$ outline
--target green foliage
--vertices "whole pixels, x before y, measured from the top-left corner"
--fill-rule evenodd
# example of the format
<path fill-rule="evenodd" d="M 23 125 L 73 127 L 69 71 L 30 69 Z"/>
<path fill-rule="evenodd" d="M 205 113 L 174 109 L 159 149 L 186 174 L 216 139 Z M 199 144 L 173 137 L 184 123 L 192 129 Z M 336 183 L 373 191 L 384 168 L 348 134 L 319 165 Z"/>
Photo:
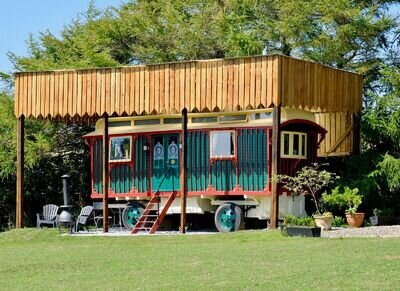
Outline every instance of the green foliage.
<path fill-rule="evenodd" d="M 332 226 L 339 227 L 345 225 L 346 225 L 345 219 L 343 217 L 339 216 L 334 216 L 333 220 L 332 221 Z"/>
<path fill-rule="evenodd" d="M 386 9 L 389 4 L 396 1 L 371 2 L 348 0 L 336 1 L 314 0 L 271 0 L 265 1 L 251 0 L 229 1 L 199 0 L 155 1 L 132 0 L 122 3 L 120 7 L 103 11 L 96 9 L 92 2 L 87 11 L 63 29 L 59 38 L 48 32 L 42 33 L 37 40 L 32 38 L 28 41 L 29 57 L 19 57 L 10 55 L 18 69 L 42 69 L 99 66 L 114 66 L 118 64 L 160 62 L 210 58 L 231 57 L 269 53 L 278 53 L 301 57 L 341 68 L 353 69 L 368 76 L 376 72 L 379 53 L 386 45 L 388 36 L 395 27 L 394 17 L 390 16 Z"/>
<path fill-rule="evenodd" d="M 400 68 L 387 66 L 381 70 L 382 78 L 380 79 L 381 85 L 379 95 L 374 95 L 371 101 L 373 102 L 373 106 L 367 107 L 364 113 L 362 121 L 362 127 L 363 137 L 366 143 L 366 146 L 376 148 L 381 151 L 385 151 L 400 153 L 400 100 L 399 96 L 400 92 Z"/>
<path fill-rule="evenodd" d="M 384 180 L 390 191 L 395 192 L 400 190 L 400 159 L 397 159 L 392 156 L 386 153 L 382 161 L 377 164 L 377 169 L 370 173 L 370 176 L 379 179 L 384 179 Z"/>
<path fill-rule="evenodd" d="M 298 217 L 291 215 L 286 215 L 284 219 L 284 225 L 287 226 L 300 226 L 315 227 L 315 222 L 313 218 L 308 216 L 304 217 Z"/>
<path fill-rule="evenodd" d="M 348 187 L 341 188 L 339 185 L 332 190 L 330 194 L 326 193 L 326 192 L 322 194 L 322 199 L 323 203 L 329 207 L 333 206 L 337 206 L 341 208 L 345 208 L 345 212 L 349 214 L 353 214 L 357 212 L 358 208 L 362 202 L 362 196 L 357 188 L 352 189 Z"/>
<path fill-rule="evenodd" d="M 11 97 L 5 94 L 0 94 L 0 166 L 0 179 L 15 175 L 16 167 L 16 119 L 14 113 L 14 103 Z M 56 131 L 54 127 L 49 121 L 31 120 L 27 120 L 25 128 L 25 166 L 29 169 L 33 168 L 39 161 L 47 155 L 52 145 L 52 137 Z"/>
<path fill-rule="evenodd" d="M 312 60 L 340 68 L 353 70 L 365 75 L 365 103 L 367 110 L 362 118 L 365 148 L 376 150 L 380 154 L 388 152 L 397 158 L 399 151 L 398 114 L 399 71 L 396 62 L 397 53 L 388 61 L 380 58 L 388 56 L 388 44 L 397 25 L 395 18 L 386 10 L 394 1 L 365 1 L 345 0 L 337 1 L 315 0 L 270 0 L 266 1 L 252 0 L 226 1 L 200 0 L 154 1 L 130 0 L 122 3 L 120 7 L 100 10 L 91 2 L 87 10 L 65 26 L 57 37 L 46 30 L 38 38 L 30 37 L 27 42 L 28 52 L 27 56 L 8 55 L 18 71 L 69 68 L 108 67 L 130 64 L 242 56 L 266 53 L 278 53 Z M 60 174 L 67 160 L 59 157 L 57 143 L 60 127 L 41 121 L 26 121 L 26 152 L 27 178 L 33 191 L 26 194 L 40 202 L 57 192 L 56 181 L 60 178 L 52 177 L 54 184 L 45 189 L 46 182 L 29 171 L 34 168 L 38 175 L 46 175 L 53 167 L 59 169 L 53 173 Z M 4 182 L 0 188 L 11 185 L 15 168 L 15 119 L 12 113 L 12 98 L 1 102 L 0 123 L 0 177 Z M 347 172 L 354 177 L 351 181 L 366 195 L 366 202 L 374 207 L 383 207 L 379 201 L 392 201 L 397 197 L 389 189 L 396 189 L 385 184 L 384 176 L 354 175 L 365 170 L 354 163 L 356 170 Z M 72 150 L 76 155 L 65 170 L 74 171 L 83 167 L 76 167 L 87 148 L 75 140 L 80 145 Z M 61 126 L 62 130 L 67 136 L 75 131 L 81 134 L 82 127 Z M 12 83 L 11 75 L 0 73 L 0 77 L 7 86 Z M 83 175 L 79 175 L 75 181 L 82 183 L 79 192 L 88 187 Z M 365 161 L 373 165 L 368 173 L 375 169 L 375 163 L 382 158 Z M 13 195 L 13 190 L 6 188 L 0 195 Z M 383 92 L 390 97 L 375 97 Z M 319 212 L 317 197 L 312 196 Z M 384 63 L 396 64 L 384 67 Z"/>
<path fill-rule="evenodd" d="M 317 196 L 318 192 L 332 183 L 339 177 L 332 173 L 326 170 L 321 170 L 321 165 L 315 163 L 310 166 L 306 166 L 296 173 L 294 177 L 286 175 L 277 175 L 275 178 L 282 184 L 285 189 L 289 190 L 292 194 L 303 195 L 311 195 L 314 202 L 316 208 L 317 214 L 321 213 L 320 209 L 319 200 Z"/>

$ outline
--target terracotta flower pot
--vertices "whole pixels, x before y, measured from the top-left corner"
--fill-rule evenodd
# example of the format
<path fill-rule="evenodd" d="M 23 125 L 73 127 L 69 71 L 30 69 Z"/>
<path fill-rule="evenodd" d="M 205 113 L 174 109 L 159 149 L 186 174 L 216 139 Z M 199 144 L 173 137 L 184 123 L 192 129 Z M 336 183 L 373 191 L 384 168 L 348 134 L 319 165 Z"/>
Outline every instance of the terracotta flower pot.
<path fill-rule="evenodd" d="M 352 227 L 360 227 L 362 224 L 364 220 L 364 217 L 365 213 L 356 213 L 352 214 L 346 214 L 346 219 L 348 224 Z"/>
<path fill-rule="evenodd" d="M 332 226 L 333 216 L 324 216 L 320 215 L 322 216 L 314 216 L 315 223 L 317 227 L 321 227 L 322 230 L 331 230 Z"/>

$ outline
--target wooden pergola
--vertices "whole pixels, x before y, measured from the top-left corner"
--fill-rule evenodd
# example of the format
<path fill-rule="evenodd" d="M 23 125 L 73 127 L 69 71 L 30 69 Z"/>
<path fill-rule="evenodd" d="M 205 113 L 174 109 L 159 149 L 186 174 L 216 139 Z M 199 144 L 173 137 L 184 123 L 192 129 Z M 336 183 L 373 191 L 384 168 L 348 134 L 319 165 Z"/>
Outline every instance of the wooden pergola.
<path fill-rule="evenodd" d="M 361 75 L 329 67 L 315 63 L 278 55 L 223 59 L 194 61 L 110 68 L 29 72 L 16 73 L 15 82 L 15 114 L 18 119 L 17 144 L 17 161 L 16 228 L 23 227 L 24 151 L 24 118 L 42 118 L 52 120 L 69 120 L 75 122 L 93 122 L 100 118 L 104 118 L 107 124 L 109 116 L 124 116 L 174 114 L 186 111 L 190 113 L 202 112 L 237 111 L 273 107 L 273 156 L 277 157 L 279 152 L 279 139 L 280 107 L 301 109 L 313 112 L 317 122 L 328 131 L 326 138 L 320 146 L 319 156 L 338 156 L 357 152 L 359 147 L 359 128 L 358 121 L 361 109 L 362 83 L 363 79 Z M 277 216 L 278 203 L 276 186 L 273 182 L 271 220 Z M 108 130 L 106 125 L 104 132 L 103 161 L 107 161 L 108 149 Z M 104 201 L 104 217 L 108 217 L 107 198 L 105 194 Z M 276 157 L 272 166 L 272 174 L 279 171 Z M 108 177 L 107 166 L 104 162 L 103 173 Z M 108 179 L 104 178 L 104 189 L 108 189 Z M 276 224 L 276 218 L 271 225 Z"/>

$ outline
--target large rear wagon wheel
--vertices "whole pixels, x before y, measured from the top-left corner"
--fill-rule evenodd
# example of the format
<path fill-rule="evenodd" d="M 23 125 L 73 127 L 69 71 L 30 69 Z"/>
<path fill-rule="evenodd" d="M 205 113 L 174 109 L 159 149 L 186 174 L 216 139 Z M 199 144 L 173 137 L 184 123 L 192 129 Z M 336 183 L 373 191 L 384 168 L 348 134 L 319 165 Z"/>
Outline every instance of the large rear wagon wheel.
<path fill-rule="evenodd" d="M 226 203 L 219 206 L 215 214 L 214 220 L 216 228 L 221 232 L 230 232 L 237 231 L 240 227 L 243 221 L 243 213 L 240 207 L 232 203 Z"/>
<path fill-rule="evenodd" d="M 132 230 L 142 215 L 145 208 L 142 204 L 138 203 L 134 203 L 130 204 L 123 210 L 122 215 L 122 221 L 124 225 L 127 229 Z"/>

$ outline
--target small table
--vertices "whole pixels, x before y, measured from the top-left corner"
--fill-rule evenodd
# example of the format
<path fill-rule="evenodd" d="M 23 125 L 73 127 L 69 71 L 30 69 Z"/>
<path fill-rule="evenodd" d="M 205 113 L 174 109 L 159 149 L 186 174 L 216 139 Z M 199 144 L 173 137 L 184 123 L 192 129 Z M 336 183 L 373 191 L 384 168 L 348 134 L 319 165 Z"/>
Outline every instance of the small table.
<path fill-rule="evenodd" d="M 111 209 L 118 209 L 118 215 L 119 217 L 118 224 L 114 224 L 114 226 L 119 226 L 121 230 L 123 226 L 122 221 L 122 213 L 121 209 L 122 209 L 126 208 L 127 204 L 108 204 L 108 208 Z"/>

